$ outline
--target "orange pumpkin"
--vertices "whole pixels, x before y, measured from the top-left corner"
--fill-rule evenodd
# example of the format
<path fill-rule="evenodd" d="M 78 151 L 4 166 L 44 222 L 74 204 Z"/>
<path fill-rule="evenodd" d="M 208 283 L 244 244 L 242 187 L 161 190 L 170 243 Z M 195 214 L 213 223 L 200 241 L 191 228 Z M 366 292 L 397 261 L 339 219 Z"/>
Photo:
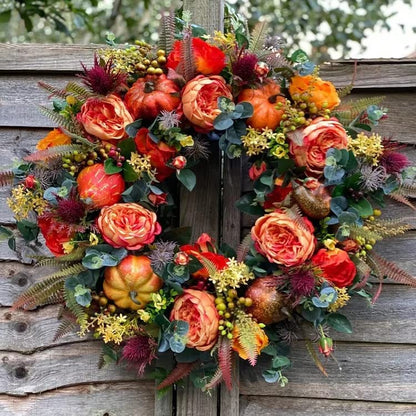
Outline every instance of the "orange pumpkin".
<path fill-rule="evenodd" d="M 120 173 L 115 173 L 110 175 L 105 173 L 105 169 L 103 164 L 94 164 L 94 165 L 83 168 L 77 178 L 78 188 L 78 192 L 81 198 L 87 202 L 88 208 L 93 209 L 99 209 L 105 206 L 115 204 L 121 199 L 121 195 L 125 189 L 125 183 L 123 177 Z"/>
<path fill-rule="evenodd" d="M 146 256 L 142 256 L 128 255 L 116 266 L 105 268 L 104 275 L 103 289 L 106 296 L 113 301 L 119 308 L 135 310 L 143 309 L 151 299 L 151 294 L 156 292 L 163 286 L 163 281 L 152 271 L 150 259 Z"/>
<path fill-rule="evenodd" d="M 134 118 L 155 119 L 162 110 L 168 111 L 172 111 L 176 109 L 180 103 L 180 89 L 176 83 L 166 77 L 163 73 L 161 76 L 150 75 L 140 78 L 134 83 L 125 96 L 125 104 Z"/>
<path fill-rule="evenodd" d="M 253 114 L 247 121 L 248 125 L 256 129 L 269 128 L 273 130 L 279 126 L 284 111 L 275 107 L 277 103 L 285 104 L 285 98 L 281 94 L 280 86 L 275 82 L 269 79 L 269 81 L 260 87 L 261 88 L 251 89 L 247 88 L 242 90 L 238 97 L 238 102 L 245 101 L 249 102 L 253 107 Z"/>

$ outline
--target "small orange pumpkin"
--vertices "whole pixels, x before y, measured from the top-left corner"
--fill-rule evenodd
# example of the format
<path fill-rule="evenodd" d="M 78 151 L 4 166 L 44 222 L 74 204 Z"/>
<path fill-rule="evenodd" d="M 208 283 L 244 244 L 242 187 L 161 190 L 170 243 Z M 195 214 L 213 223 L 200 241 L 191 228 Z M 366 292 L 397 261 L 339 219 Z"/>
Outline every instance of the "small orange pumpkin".
<path fill-rule="evenodd" d="M 176 83 L 166 77 L 163 73 L 161 76 L 150 75 L 140 78 L 134 83 L 125 96 L 125 103 L 130 112 L 135 119 L 141 118 L 148 119 L 153 119 L 157 117 L 162 110 L 168 111 L 172 111 L 176 109 L 180 103 L 180 89 Z"/>
<path fill-rule="evenodd" d="M 277 103 L 285 104 L 285 98 L 281 94 L 280 86 L 275 82 L 270 80 L 259 88 L 251 89 L 247 88 L 242 90 L 238 97 L 238 102 L 245 101 L 249 102 L 253 107 L 253 114 L 247 121 L 248 125 L 256 129 L 269 128 L 273 130 L 279 126 L 284 111 L 275 107 Z"/>
<path fill-rule="evenodd" d="M 103 289 L 106 296 L 113 301 L 119 308 L 135 310 L 143 309 L 151 299 L 151 294 L 156 292 L 163 286 L 163 281 L 153 272 L 150 259 L 146 256 L 142 256 L 128 255 L 116 266 L 105 268 L 104 275 Z"/>

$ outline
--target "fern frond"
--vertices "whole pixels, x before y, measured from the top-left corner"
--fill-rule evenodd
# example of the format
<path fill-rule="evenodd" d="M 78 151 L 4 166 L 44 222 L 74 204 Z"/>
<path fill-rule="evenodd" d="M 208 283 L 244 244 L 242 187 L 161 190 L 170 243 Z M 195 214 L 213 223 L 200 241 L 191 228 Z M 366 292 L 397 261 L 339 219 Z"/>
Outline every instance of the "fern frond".
<path fill-rule="evenodd" d="M 92 149 L 98 146 L 97 145 L 97 144 L 90 141 L 84 137 L 77 134 L 73 133 L 62 127 L 61 128 L 62 132 L 71 138 Z"/>
<path fill-rule="evenodd" d="M 266 42 L 267 33 L 268 27 L 268 23 L 265 21 L 261 21 L 263 22 L 258 22 L 253 29 L 250 35 L 249 45 L 248 50 L 254 53 L 256 53 L 260 52 L 263 48 Z"/>
<path fill-rule="evenodd" d="M 231 340 L 226 337 L 221 336 L 219 341 L 218 356 L 219 369 L 221 370 L 221 378 L 223 379 L 228 390 L 232 390 L 232 345 Z M 211 379 L 210 383 L 213 381 Z"/>
<path fill-rule="evenodd" d="M 68 82 L 65 88 L 65 90 L 76 98 L 81 101 L 84 101 L 91 97 L 97 96 L 86 88 L 76 83 L 76 82 L 71 81 L 69 82 Z"/>
<path fill-rule="evenodd" d="M 60 325 L 59 326 L 54 336 L 53 340 L 54 342 L 61 338 L 65 335 L 69 333 L 74 331 L 77 326 L 77 324 L 75 316 L 70 313 L 65 313 L 61 319 Z"/>
<path fill-rule="evenodd" d="M 341 123 L 347 125 L 351 123 L 357 116 L 367 109 L 370 105 L 380 105 L 386 97 L 380 96 L 375 97 L 366 97 L 346 103 L 337 108 L 335 112 Z"/>
<path fill-rule="evenodd" d="M 73 292 L 65 288 L 64 291 L 64 296 L 66 304 L 66 306 L 71 313 L 73 314 L 76 319 L 76 322 L 82 327 L 84 327 L 87 323 L 88 319 L 88 315 L 83 307 L 77 303 Z"/>
<path fill-rule="evenodd" d="M 218 367 L 215 372 L 214 374 L 207 384 L 203 387 L 202 391 L 207 391 L 212 389 L 218 386 L 223 380 L 222 372 L 220 367 Z"/>
<path fill-rule="evenodd" d="M 214 263 L 210 260 L 203 257 L 199 258 L 201 259 L 198 259 L 201 263 L 207 270 L 209 275 L 211 276 L 218 272 L 218 270 Z"/>
<path fill-rule="evenodd" d="M 69 155 L 76 151 L 81 151 L 83 146 L 74 144 L 65 145 L 55 146 L 42 150 L 37 151 L 29 155 L 24 158 L 25 161 L 34 162 L 44 162 L 48 161 L 52 159 L 63 158 L 61 157 Z"/>
<path fill-rule="evenodd" d="M 353 88 L 353 84 L 352 83 L 344 87 L 337 89 L 337 93 L 339 98 L 341 99 L 346 97 L 347 96 L 351 93 Z"/>
<path fill-rule="evenodd" d="M 411 209 L 416 210 L 416 206 L 408 199 L 408 197 L 402 194 L 398 191 L 388 194 L 389 197 L 397 202 L 401 203 L 411 208 Z"/>
<path fill-rule="evenodd" d="M 64 128 L 70 132 L 76 134 L 81 134 L 81 129 L 79 125 L 73 120 L 69 120 L 63 116 L 52 110 L 44 106 L 40 105 L 39 107 L 41 114 L 42 114 L 50 119 L 53 123 Z"/>
<path fill-rule="evenodd" d="M 56 266 L 62 266 L 62 263 L 68 263 L 72 262 L 79 261 L 83 258 L 85 252 L 85 248 L 77 248 L 70 253 L 57 257 L 38 257 L 35 267 Z"/>
<path fill-rule="evenodd" d="M 257 322 L 256 322 L 248 315 L 245 312 L 241 311 L 237 313 L 235 324 L 238 331 L 238 341 L 241 347 L 247 356 L 249 362 L 253 367 L 256 364 L 258 355 L 257 340 L 258 332 L 262 331 Z"/>
<path fill-rule="evenodd" d="M 248 253 L 252 242 L 251 234 L 249 232 L 244 238 L 240 244 L 237 250 L 237 260 L 238 262 L 242 262 Z"/>
<path fill-rule="evenodd" d="M 64 300 L 63 289 L 59 290 L 54 293 L 49 297 L 41 304 L 37 306 L 53 305 L 58 304 L 65 302 L 64 301 Z"/>
<path fill-rule="evenodd" d="M 376 241 L 380 241 L 384 238 L 376 231 L 372 230 L 368 228 L 364 229 L 363 227 L 354 225 L 350 225 L 350 237 L 354 239 L 358 238 L 356 237 L 361 237 L 367 240 L 371 240 L 372 239 Z"/>
<path fill-rule="evenodd" d="M 286 59 L 280 52 L 276 52 L 272 51 L 270 52 L 266 50 L 263 54 L 259 52 L 259 59 L 261 56 L 261 60 L 265 62 L 274 73 L 280 73 L 284 77 L 288 79 L 292 78 L 295 74 L 295 71 L 293 67 L 293 63 Z"/>
<path fill-rule="evenodd" d="M 167 387 L 188 376 L 194 368 L 198 365 L 198 361 L 187 363 L 181 362 L 177 362 L 175 367 L 163 381 L 157 386 L 157 390 L 163 389 Z"/>
<path fill-rule="evenodd" d="M 310 340 L 306 339 L 305 342 L 307 350 L 318 369 L 322 372 L 322 374 L 328 377 L 328 375 L 323 365 L 319 359 L 318 355 L 317 355 L 312 343 Z"/>
<path fill-rule="evenodd" d="M 14 171 L 8 170 L 10 171 L 6 171 L 0 172 L 0 186 L 3 186 L 12 185 L 15 177 L 15 174 L 12 172 Z"/>
<path fill-rule="evenodd" d="M 310 231 L 308 227 L 304 221 L 303 213 L 299 206 L 296 203 L 289 208 L 286 208 L 284 211 L 295 223 L 297 226 L 307 231 Z"/>
<path fill-rule="evenodd" d="M 357 273 L 360 278 L 360 282 L 355 285 L 354 289 L 359 289 L 364 288 L 371 274 L 371 269 L 369 265 L 360 258 L 357 258 L 354 262 L 356 267 Z"/>
<path fill-rule="evenodd" d="M 183 76 L 186 82 L 187 82 L 194 77 L 196 72 L 195 61 L 193 50 L 192 41 L 192 36 L 191 29 L 188 29 L 184 34 L 182 43 L 181 54 L 181 60 L 183 64 Z"/>
<path fill-rule="evenodd" d="M 62 290 L 65 279 L 69 276 L 78 274 L 86 269 L 79 263 L 66 267 L 48 276 L 41 281 L 35 284 L 22 294 L 18 298 L 13 304 L 12 309 L 24 308 L 25 309 L 31 309 L 43 304 L 51 298 L 58 292 Z"/>
<path fill-rule="evenodd" d="M 64 90 L 66 89 L 61 89 L 53 86 L 49 84 L 42 81 L 38 81 L 38 86 L 50 93 L 50 96 L 48 97 L 52 97 L 55 96 L 64 99 L 69 94 Z"/>
<path fill-rule="evenodd" d="M 171 52 L 175 40 L 174 36 L 175 32 L 175 19 L 174 14 L 172 10 L 170 10 L 169 13 L 163 13 L 161 18 L 159 36 L 159 40 L 158 44 L 159 48 L 165 50 L 167 55 Z"/>
<path fill-rule="evenodd" d="M 371 261 L 369 265 L 377 275 L 381 278 L 386 277 L 391 279 L 396 282 L 416 287 L 416 278 L 406 271 L 397 266 L 398 265 L 378 255 L 373 251 L 367 255 L 367 259 Z"/>

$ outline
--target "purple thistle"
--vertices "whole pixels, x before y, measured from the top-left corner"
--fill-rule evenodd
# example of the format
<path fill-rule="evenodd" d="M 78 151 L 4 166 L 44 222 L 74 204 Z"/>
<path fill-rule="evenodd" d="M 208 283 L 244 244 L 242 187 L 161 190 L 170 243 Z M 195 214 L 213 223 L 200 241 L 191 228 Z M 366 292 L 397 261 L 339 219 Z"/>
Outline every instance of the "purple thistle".
<path fill-rule="evenodd" d="M 385 152 L 380 159 L 380 163 L 385 169 L 388 174 L 400 173 L 402 170 L 411 165 L 410 161 L 406 155 L 396 152 Z"/>
<path fill-rule="evenodd" d="M 255 72 L 255 68 L 258 61 L 257 55 L 250 53 L 245 53 L 238 58 L 236 62 L 233 63 L 232 68 L 233 73 L 236 77 L 240 78 L 243 83 L 245 83 L 256 80 L 257 76 Z"/>
<path fill-rule="evenodd" d="M 77 76 L 82 79 L 84 84 L 95 93 L 102 95 L 107 95 L 114 92 L 118 92 L 125 84 L 128 75 L 119 71 L 115 72 L 112 71 L 112 63 L 111 59 L 104 64 L 100 63 L 96 54 L 94 57 L 94 65 L 89 70 L 85 65 L 81 63 L 84 72 Z"/>
<path fill-rule="evenodd" d="M 153 270 L 157 273 L 162 271 L 166 264 L 173 261 L 174 256 L 177 245 L 175 242 L 169 241 L 159 241 L 154 244 L 154 248 L 149 256 Z"/>
<path fill-rule="evenodd" d="M 291 292 L 295 297 L 307 296 L 311 294 L 315 287 L 315 278 L 313 272 L 309 270 L 299 270 L 291 275 L 290 283 L 291 287 Z"/>
<path fill-rule="evenodd" d="M 373 167 L 367 164 L 363 164 L 360 169 L 361 175 L 362 175 L 361 180 L 361 188 L 370 192 L 375 191 L 383 186 L 386 180 L 387 176 L 385 168 L 383 166 L 379 166 Z"/>
<path fill-rule="evenodd" d="M 156 357 L 156 350 L 157 344 L 154 339 L 144 335 L 137 335 L 127 341 L 122 351 L 122 359 L 128 362 L 129 365 L 137 369 L 139 376 L 142 376 L 146 368 Z"/>
<path fill-rule="evenodd" d="M 81 219 L 85 216 L 85 208 L 84 204 L 80 201 L 75 189 L 76 188 L 72 188 L 70 193 L 68 199 L 57 196 L 57 213 L 60 219 L 69 224 L 75 224 L 79 223 Z"/>

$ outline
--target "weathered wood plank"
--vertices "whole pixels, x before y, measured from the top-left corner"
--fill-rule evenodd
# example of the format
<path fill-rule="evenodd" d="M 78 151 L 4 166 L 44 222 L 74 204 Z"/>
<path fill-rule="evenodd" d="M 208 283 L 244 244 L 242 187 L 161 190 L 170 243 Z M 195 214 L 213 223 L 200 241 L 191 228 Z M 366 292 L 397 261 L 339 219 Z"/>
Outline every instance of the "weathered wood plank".
<path fill-rule="evenodd" d="M 343 371 L 338 370 L 337 364 L 332 360 L 326 361 L 325 366 L 329 375 L 326 379 L 315 366 L 303 343 L 298 341 L 293 346 L 290 356 L 293 364 L 292 368 L 285 372 L 289 379 L 289 383 L 284 389 L 275 384 L 268 384 L 262 379 L 261 372 L 270 364 L 261 360 L 256 368 L 251 367 L 244 362 L 240 367 L 240 394 L 246 395 L 279 396 L 312 398 L 400 402 L 407 403 L 416 403 L 416 389 L 414 388 L 416 379 L 416 345 L 375 344 L 365 343 L 359 344 L 338 342 L 335 355 Z M 401 333 L 396 333 L 399 338 Z"/>
<path fill-rule="evenodd" d="M 40 395 L 29 395 L 25 397 L 14 397 L 6 395 L 0 395 L 0 415 L 5 416 L 57 416 L 89 415 L 94 416 L 129 416 L 136 415 L 149 416 L 153 414 L 155 404 L 153 394 L 154 387 L 152 381 L 138 381 L 136 382 L 126 382 L 99 384 L 90 384 L 64 388 L 47 392 Z M 168 412 L 163 415 L 168 416 Z"/>
<path fill-rule="evenodd" d="M 405 416 L 414 416 L 416 413 L 416 405 L 412 404 L 383 403 L 373 402 L 367 402 L 344 400 L 309 399 L 297 398 L 254 396 L 241 396 L 240 407 L 240 416 L 256 416 L 260 415 L 265 416 L 285 415 L 292 416 L 305 416 L 316 415 L 324 413 L 333 416 L 392 416 L 396 415 Z"/>

